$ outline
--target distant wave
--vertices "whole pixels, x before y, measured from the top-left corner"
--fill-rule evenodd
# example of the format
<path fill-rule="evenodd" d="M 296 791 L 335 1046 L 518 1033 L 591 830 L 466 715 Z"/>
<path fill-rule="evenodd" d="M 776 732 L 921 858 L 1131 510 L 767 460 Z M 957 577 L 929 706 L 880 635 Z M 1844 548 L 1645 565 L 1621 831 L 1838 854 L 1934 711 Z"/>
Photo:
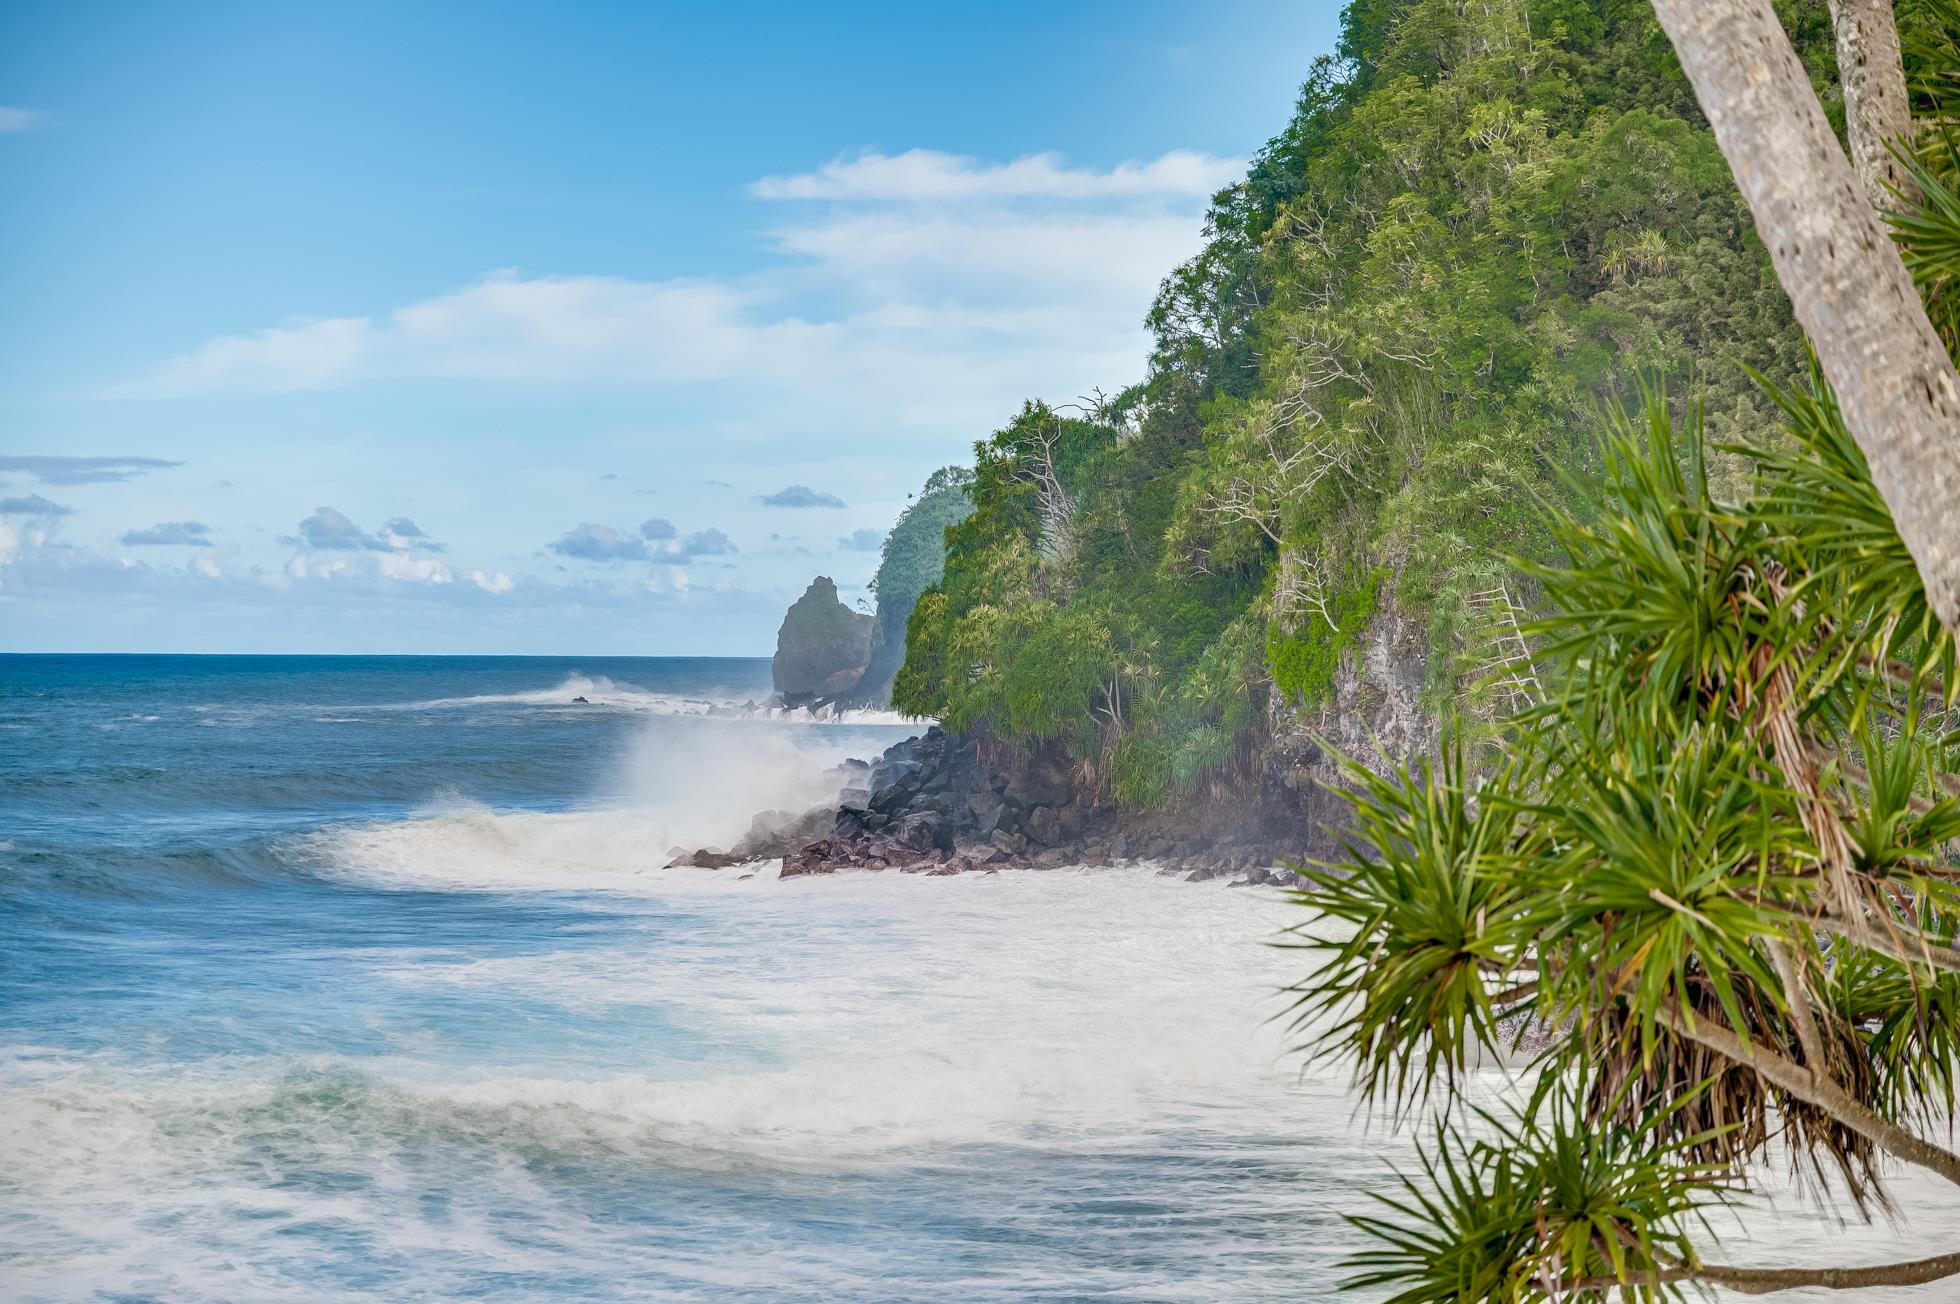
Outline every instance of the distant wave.
<path fill-rule="evenodd" d="M 932 722 L 888 709 L 788 708 L 748 699 L 719 698 L 656 692 L 601 676 L 574 673 L 552 688 L 518 692 L 441 698 L 407 705 L 404 709 L 434 709 L 510 705 L 569 711 L 597 707 L 663 716 L 691 716 L 797 724 L 839 724 L 881 726 L 923 726 Z"/>

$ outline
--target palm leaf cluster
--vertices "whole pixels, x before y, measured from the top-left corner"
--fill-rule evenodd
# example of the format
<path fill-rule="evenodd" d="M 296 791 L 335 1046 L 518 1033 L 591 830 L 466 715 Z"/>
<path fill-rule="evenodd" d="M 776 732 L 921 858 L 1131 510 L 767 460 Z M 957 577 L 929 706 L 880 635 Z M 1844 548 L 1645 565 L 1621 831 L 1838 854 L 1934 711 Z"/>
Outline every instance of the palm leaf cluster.
<path fill-rule="evenodd" d="M 1663 1298 L 1712 1282 L 1755 1290 L 1933 1281 L 1960 1272 L 1960 1253 L 1873 1268 L 1755 1269 L 1706 1262 L 1704 1210 L 1785 1169 L 1816 1194 L 1840 1188 L 1864 1217 L 1890 1208 L 1900 1160 L 1960 1183 L 1953 1124 L 1960 1059 L 1960 744 L 1953 634 L 1942 626 L 1829 388 L 1813 370 L 1807 387 L 1787 390 L 1755 378 L 1783 414 L 1783 436 L 1768 447 L 1728 448 L 1751 472 L 1726 496 L 1711 490 L 1700 410 L 1653 389 L 1609 416 L 1600 475 L 1576 507 L 1546 505 L 1560 554 L 1556 565 L 1524 564 L 1544 598 L 1525 628 L 1536 696 L 1505 724 L 1500 760 L 1473 767 L 1462 742 L 1386 775 L 1351 766 L 1349 835 L 1338 858 L 1304 869 L 1309 917 L 1289 940 L 1315 954 L 1312 973 L 1292 991 L 1305 1050 L 1350 1068 L 1364 1101 L 1398 1121 L 1425 1114 L 1417 1168 L 1356 1225 L 1370 1237 L 1348 1283 L 1404 1302 Z M 1921 133 L 1901 155 L 1917 188 L 1887 216 L 1937 329 L 1960 348 L 1960 0 L 1918 0 L 1901 13 L 1908 75 Z M 1476 1104 L 1471 1069 L 1529 1047 L 1537 1077 L 1523 1102 L 1496 1112 Z"/>
<path fill-rule="evenodd" d="M 1862 1212 L 1887 1205 L 1886 1128 L 1935 1128 L 1952 1115 L 1960 1038 L 1960 875 L 1952 850 L 1960 833 L 1950 695 L 1954 653 L 1827 390 L 1815 380 L 1809 392 L 1775 394 L 1790 418 L 1787 447 L 1753 453 L 1757 487 L 1743 503 L 1717 502 L 1706 487 L 1699 420 L 1656 394 L 1612 422 L 1599 501 L 1588 515 L 1557 518 L 1564 565 L 1536 569 L 1547 607 L 1531 628 L 1547 697 L 1514 721 L 1509 759 L 1492 774 L 1469 774 L 1459 752 L 1382 777 L 1353 767 L 1353 830 L 1341 859 L 1306 870 L 1315 917 L 1294 940 L 1322 955 L 1296 1007 L 1313 1053 L 1349 1063 L 1365 1097 L 1397 1114 L 1428 1101 L 1446 1121 L 1462 1113 L 1466 1070 L 1514 1047 L 1522 1028 L 1543 1041 L 1544 1087 L 1514 1119 L 1438 1124 L 1391 1215 L 1356 1219 L 1381 1245 L 1357 1258 L 1356 1285 L 1399 1287 L 1406 1301 L 1602 1297 L 1610 1283 L 1653 1294 L 1679 1290 L 1699 1264 L 1686 1232 L 1692 1212 L 1786 1155 L 1802 1176 L 1840 1180 Z"/>

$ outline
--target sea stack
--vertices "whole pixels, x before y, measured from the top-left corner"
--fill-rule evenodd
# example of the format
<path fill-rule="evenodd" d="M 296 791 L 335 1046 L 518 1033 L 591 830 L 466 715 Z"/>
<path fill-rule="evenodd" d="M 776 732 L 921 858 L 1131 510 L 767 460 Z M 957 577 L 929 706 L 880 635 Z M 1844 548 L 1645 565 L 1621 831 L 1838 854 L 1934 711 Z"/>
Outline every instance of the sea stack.
<path fill-rule="evenodd" d="M 786 707 L 811 706 L 836 698 L 857 684 L 870 660 L 875 622 L 871 615 L 855 611 L 841 602 L 832 578 L 819 575 L 787 612 L 781 626 L 772 666 L 773 686 Z"/>

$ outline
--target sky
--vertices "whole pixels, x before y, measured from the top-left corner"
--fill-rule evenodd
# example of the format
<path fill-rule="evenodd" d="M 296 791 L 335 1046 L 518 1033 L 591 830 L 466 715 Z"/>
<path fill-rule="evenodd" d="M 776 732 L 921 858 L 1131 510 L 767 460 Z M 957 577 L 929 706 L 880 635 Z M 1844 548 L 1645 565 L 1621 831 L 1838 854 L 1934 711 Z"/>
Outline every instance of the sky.
<path fill-rule="evenodd" d="M 932 5 L 571 3 L 130 3 L 0 0 L 0 651 L 71 651 L 767 655 L 784 609 L 818 573 L 863 602 L 884 533 L 933 468 L 963 461 L 1029 397 L 1060 403 L 1141 379 L 1148 345 L 1143 319 L 1159 279 L 1200 246 L 1204 201 L 1283 125 L 1313 59 L 1334 44 L 1335 0 Z"/>

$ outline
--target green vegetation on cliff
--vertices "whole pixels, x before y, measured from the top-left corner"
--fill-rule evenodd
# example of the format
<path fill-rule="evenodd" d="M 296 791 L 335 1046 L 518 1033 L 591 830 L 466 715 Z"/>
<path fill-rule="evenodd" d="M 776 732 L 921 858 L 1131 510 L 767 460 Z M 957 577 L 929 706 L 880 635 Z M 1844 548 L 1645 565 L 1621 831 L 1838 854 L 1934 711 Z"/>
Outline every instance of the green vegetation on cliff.
<path fill-rule="evenodd" d="M 1505 558 L 1549 553 L 1542 502 L 1567 500 L 1566 475 L 1592 473 L 1600 408 L 1645 375 L 1694 385 L 1715 442 L 1754 445 L 1772 439 L 1777 417 L 1743 368 L 1788 381 L 1803 371 L 1803 345 L 1725 164 L 1645 0 L 1519 0 L 1466 7 L 1450 0 L 1359 0 L 1347 8 L 1339 52 L 1312 67 L 1293 118 L 1213 204 L 1204 251 L 1168 277 L 1149 318 L 1157 342 L 1143 384 L 1058 408 L 1035 402 L 975 450 L 971 516 L 949 531 L 946 573 L 913 610 L 895 704 L 1026 747 L 1061 748 L 1121 802 L 1142 806 L 1225 779 L 1257 755 L 1273 693 L 1310 712 L 1328 699 L 1339 662 L 1383 603 L 1421 614 L 1431 634 L 1430 692 L 1456 698 L 1491 668 L 1490 631 L 1518 602 Z M 1823 5 L 1779 5 L 1822 90 L 1835 84 Z"/>
<path fill-rule="evenodd" d="M 940 581 L 944 571 L 947 529 L 965 519 L 974 510 L 968 489 L 972 474 L 962 467 L 943 467 L 930 475 L 916 499 L 905 508 L 882 544 L 880 564 L 869 586 L 877 600 L 871 662 L 851 698 L 867 705 L 881 706 L 889 703 L 893 680 L 904 660 L 907 623 L 920 595 Z"/>

